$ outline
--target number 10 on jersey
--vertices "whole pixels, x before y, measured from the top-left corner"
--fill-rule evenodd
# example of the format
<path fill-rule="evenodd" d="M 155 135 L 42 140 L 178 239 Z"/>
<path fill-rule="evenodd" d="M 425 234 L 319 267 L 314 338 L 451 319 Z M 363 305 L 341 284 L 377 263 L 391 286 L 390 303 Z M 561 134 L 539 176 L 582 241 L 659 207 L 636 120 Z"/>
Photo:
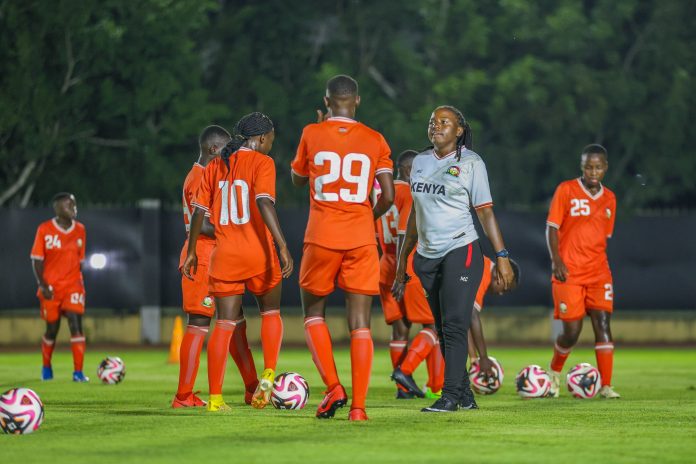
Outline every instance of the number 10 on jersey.
<path fill-rule="evenodd" d="M 230 189 L 230 181 L 219 181 L 218 187 L 221 191 L 221 198 L 220 225 L 228 225 L 231 219 L 232 224 L 241 225 L 250 221 L 249 194 L 249 185 L 243 180 L 238 179 L 233 181 Z"/>

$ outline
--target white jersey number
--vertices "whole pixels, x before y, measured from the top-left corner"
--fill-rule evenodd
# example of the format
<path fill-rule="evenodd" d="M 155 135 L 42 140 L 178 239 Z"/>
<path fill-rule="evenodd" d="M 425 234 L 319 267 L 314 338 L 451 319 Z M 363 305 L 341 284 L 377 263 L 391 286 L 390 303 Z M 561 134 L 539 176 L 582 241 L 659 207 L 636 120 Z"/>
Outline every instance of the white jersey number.
<path fill-rule="evenodd" d="M 585 199 L 571 199 L 571 203 L 570 216 L 590 216 L 590 211 L 589 200 Z"/>
<path fill-rule="evenodd" d="M 611 283 L 606 283 L 604 286 L 605 292 L 604 297 L 606 301 L 613 301 L 613 288 Z"/>
<path fill-rule="evenodd" d="M 45 241 L 45 248 L 48 249 L 58 248 L 59 250 L 61 247 L 61 243 L 60 239 L 58 235 L 47 235 L 44 237 Z"/>
<path fill-rule="evenodd" d="M 222 190 L 222 198 L 220 216 L 220 225 L 228 225 L 230 220 L 233 224 L 240 225 L 250 222 L 249 193 L 249 188 L 247 183 L 243 180 L 234 180 L 230 189 L 229 181 L 219 181 L 219 189 Z M 241 207 L 241 215 L 240 212 L 240 205 Z"/>
<path fill-rule="evenodd" d="M 369 181 L 370 165 L 370 160 L 367 155 L 359 153 L 349 153 L 342 160 L 338 153 L 327 151 L 321 151 L 316 154 L 314 158 L 314 163 L 320 167 L 329 162 L 329 172 L 317 177 L 314 182 L 315 190 L 314 199 L 318 201 L 332 202 L 336 202 L 340 200 L 351 203 L 362 203 L 366 200 L 369 193 L 368 185 Z M 357 184 L 356 192 L 352 194 L 352 189 L 348 188 L 341 188 L 338 193 L 332 192 L 324 192 L 324 187 L 341 179 L 347 182 Z M 354 163 L 360 163 L 360 172 L 356 175 L 352 174 Z"/>
<path fill-rule="evenodd" d="M 380 217 L 382 223 L 383 235 L 383 239 L 385 244 L 396 244 L 397 240 L 398 230 L 397 231 L 399 220 L 399 212 L 396 206 L 392 205 L 386 213 Z"/>

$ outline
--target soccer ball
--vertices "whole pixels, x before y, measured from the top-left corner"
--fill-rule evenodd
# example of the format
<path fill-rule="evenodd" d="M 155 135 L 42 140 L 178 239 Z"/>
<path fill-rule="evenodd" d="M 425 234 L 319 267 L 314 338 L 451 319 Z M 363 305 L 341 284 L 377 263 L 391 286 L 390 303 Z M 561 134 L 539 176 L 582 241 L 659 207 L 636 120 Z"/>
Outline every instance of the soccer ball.
<path fill-rule="evenodd" d="M 493 364 L 493 376 L 486 376 L 484 372 L 481 371 L 479 363 L 479 358 L 473 359 L 469 372 L 469 376 L 472 387 L 475 392 L 483 395 L 492 394 L 498 391 L 502 384 L 504 377 L 504 372 L 502 367 L 495 357 L 489 357 Z"/>
<path fill-rule="evenodd" d="M 516 377 L 515 381 L 517 392 L 522 398 L 541 398 L 546 396 L 549 394 L 551 386 L 551 380 L 549 375 L 544 369 L 537 365 L 529 365 L 521 370 Z"/>
<path fill-rule="evenodd" d="M 14 388 L 3 393 L 0 397 L 0 427 L 5 434 L 28 434 L 37 430 L 40 426 L 44 417 L 44 407 L 39 397 L 33 390 L 26 388 Z"/>
<path fill-rule="evenodd" d="M 291 372 L 287 373 L 282 373 L 277 376 L 274 381 L 271 397 L 271 402 L 276 409 L 301 409 L 305 407 L 309 396 L 309 387 L 307 381 L 300 375 L 296 373 Z"/>
<path fill-rule="evenodd" d="M 596 396 L 601 386 L 601 377 L 599 371 L 595 367 L 588 363 L 580 363 L 573 367 L 567 374 L 567 386 L 572 395 L 577 398 L 588 399 L 592 398 Z"/>
<path fill-rule="evenodd" d="M 98 378 L 105 384 L 118 384 L 124 379 L 126 372 L 124 363 L 120 357 L 106 357 L 100 364 L 97 371 Z"/>

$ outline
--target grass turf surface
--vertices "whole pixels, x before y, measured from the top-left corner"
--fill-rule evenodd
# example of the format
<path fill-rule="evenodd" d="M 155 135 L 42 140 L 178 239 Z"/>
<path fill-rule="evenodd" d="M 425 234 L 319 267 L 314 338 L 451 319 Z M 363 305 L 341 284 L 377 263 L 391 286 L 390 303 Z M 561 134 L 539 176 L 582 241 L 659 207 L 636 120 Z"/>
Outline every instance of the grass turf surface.
<path fill-rule="evenodd" d="M 228 413 L 208 413 L 201 409 L 174 410 L 169 407 L 177 383 L 178 367 L 165 364 L 167 353 L 156 351 L 127 351 L 108 353 L 88 349 L 85 365 L 87 375 L 94 374 L 99 362 L 106 354 L 122 356 L 128 371 L 123 383 L 116 386 L 100 385 L 94 375 L 90 384 L 74 384 L 70 381 L 72 365 L 70 352 L 57 352 L 54 356 L 54 381 L 40 382 L 40 354 L 0 354 L 0 392 L 18 385 L 34 389 L 45 403 L 45 420 L 39 431 L 27 436 L 0 436 L 0 454 L 5 462 L 297 462 L 391 462 L 395 463 L 492 462 L 694 462 L 696 454 L 696 354 L 693 350 L 657 349 L 620 349 L 617 353 L 614 384 L 623 397 L 619 400 L 575 400 L 564 390 L 560 399 L 522 400 L 514 393 L 513 377 L 523 366 L 534 363 L 547 366 L 551 349 L 495 349 L 491 352 L 503 365 L 506 377 L 501 391 L 489 397 L 477 397 L 481 410 L 442 414 L 426 414 L 418 412 L 429 400 L 393 400 L 395 388 L 388 378 L 391 369 L 387 348 L 377 348 L 367 410 L 370 420 L 364 424 L 347 422 L 348 407 L 341 409 L 333 420 L 315 420 L 314 412 L 322 396 L 323 386 L 306 349 L 282 350 L 279 371 L 297 371 L 307 378 L 311 391 L 308 406 L 302 411 L 255 410 L 243 404 L 243 386 L 231 359 L 228 364 L 224 397 L 234 410 Z M 340 376 L 347 387 L 350 383 L 348 350 L 335 351 Z M 592 349 L 576 349 L 567 363 L 567 368 L 581 361 L 595 363 Z M 205 363 L 203 359 L 197 382 L 198 389 L 207 390 Z M 424 384 L 425 369 L 421 366 L 414 377 Z M 257 362 L 263 360 L 259 353 L 254 353 Z"/>

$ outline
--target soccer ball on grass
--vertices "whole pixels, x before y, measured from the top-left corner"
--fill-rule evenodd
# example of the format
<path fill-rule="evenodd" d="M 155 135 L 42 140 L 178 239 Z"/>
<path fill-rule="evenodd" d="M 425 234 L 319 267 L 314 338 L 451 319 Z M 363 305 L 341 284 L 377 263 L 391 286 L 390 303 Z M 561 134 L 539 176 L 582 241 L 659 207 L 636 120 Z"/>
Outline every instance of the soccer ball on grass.
<path fill-rule="evenodd" d="M 97 371 L 98 378 L 105 384 L 109 384 L 111 385 L 120 383 L 124 378 L 126 374 L 124 361 L 122 361 L 120 357 L 106 357 L 100 364 Z"/>
<path fill-rule="evenodd" d="M 293 372 L 279 374 L 275 378 L 271 395 L 271 402 L 276 409 L 301 409 L 305 407 L 309 396 L 309 387 L 307 381 L 300 375 Z"/>
<path fill-rule="evenodd" d="M 483 395 L 492 394 L 498 391 L 502 385 L 504 374 L 503 368 L 496 358 L 492 357 L 489 357 L 493 364 L 493 373 L 492 377 L 487 375 L 480 369 L 479 358 L 473 359 L 469 372 L 469 376 L 472 387 L 475 392 Z"/>
<path fill-rule="evenodd" d="M 549 374 L 542 368 L 538 365 L 529 365 L 521 370 L 518 374 L 515 380 L 517 392 L 519 396 L 526 399 L 537 398 L 541 398 L 545 397 L 549 394 L 551 386 L 551 380 Z"/>
<path fill-rule="evenodd" d="M 37 430 L 40 426 L 44 417 L 44 407 L 39 397 L 33 390 L 26 388 L 13 388 L 3 393 L 0 397 L 0 429 L 7 434 L 28 434 Z"/>
<path fill-rule="evenodd" d="M 588 363 L 580 363 L 573 367 L 567 374 L 567 388 L 575 398 L 587 399 L 594 398 L 597 394 L 601 386 L 601 377 L 599 371 L 595 367 Z"/>

